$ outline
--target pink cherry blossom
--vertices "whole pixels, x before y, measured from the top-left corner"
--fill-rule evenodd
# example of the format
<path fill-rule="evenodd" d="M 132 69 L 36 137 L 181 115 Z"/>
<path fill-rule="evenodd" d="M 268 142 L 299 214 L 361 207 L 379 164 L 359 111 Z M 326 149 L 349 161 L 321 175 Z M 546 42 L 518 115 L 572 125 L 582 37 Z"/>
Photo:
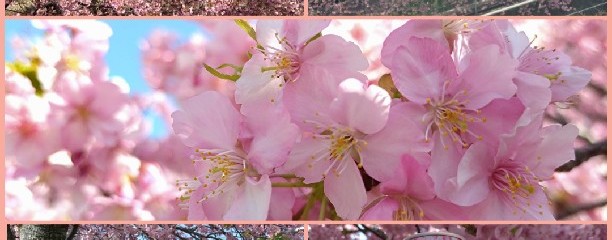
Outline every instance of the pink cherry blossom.
<path fill-rule="evenodd" d="M 281 95 L 281 91 L 286 84 L 290 84 L 295 81 L 310 81 L 311 72 L 321 70 L 327 71 L 333 75 L 340 75 L 340 77 L 347 77 L 367 68 L 367 61 L 363 56 L 359 47 L 352 43 L 346 41 L 340 37 L 332 34 L 324 35 L 314 39 L 321 31 L 329 25 L 330 20 L 304 21 L 289 20 L 277 21 L 259 20 L 256 27 L 256 39 L 259 46 L 250 61 L 245 65 L 245 69 L 237 82 L 236 101 L 240 104 L 262 99 L 274 102 L 278 100 Z"/>
<path fill-rule="evenodd" d="M 487 122 L 487 118 L 480 115 L 483 109 L 495 99 L 508 99 L 516 93 L 516 87 L 512 81 L 515 71 L 516 62 L 508 56 L 499 52 L 499 48 L 494 45 L 487 46 L 467 54 L 455 64 L 446 46 L 430 38 L 424 38 L 410 37 L 403 46 L 399 47 L 393 57 L 391 72 L 395 85 L 405 98 L 418 105 L 420 109 L 416 112 L 428 126 L 425 135 L 428 140 L 434 132 L 438 132 L 443 139 L 440 143 L 446 147 L 452 143 L 466 147 L 471 141 L 466 138 L 483 139 L 485 134 L 476 130 L 480 128 L 474 125 L 481 125 Z"/>
<path fill-rule="evenodd" d="M 402 155 L 412 150 L 417 151 L 427 151 L 428 146 L 421 144 L 406 133 L 416 128 L 424 126 L 417 121 L 410 125 L 410 117 L 403 114 L 402 103 L 390 108 L 390 96 L 377 86 L 371 85 L 366 88 L 361 81 L 354 79 L 347 79 L 340 84 L 338 90 L 338 96 L 328 103 L 321 102 L 318 112 L 303 116 L 312 116 L 304 119 L 296 118 L 300 125 L 310 125 L 310 132 L 304 134 L 301 141 L 294 148 L 287 163 L 286 169 L 295 169 L 297 175 L 305 178 L 304 183 L 318 182 L 324 179 L 325 193 L 332 203 L 340 216 L 346 219 L 354 219 L 359 216 L 361 208 L 365 205 L 366 197 L 359 170 L 360 167 L 377 179 L 386 179 L 393 175 L 392 168 L 387 167 L 398 165 Z M 398 130 L 394 127 L 400 124 L 406 125 L 406 132 Z M 415 143 L 412 149 L 407 148 L 411 143 Z M 375 161 L 382 157 L 385 162 Z"/>
<path fill-rule="evenodd" d="M 402 162 L 394 175 L 396 177 L 380 184 L 380 192 L 377 196 L 373 198 L 365 209 L 361 219 L 368 220 L 442 220 L 465 219 L 466 215 L 460 207 L 436 198 L 433 182 L 426 172 L 431 160 L 429 155 L 425 154 L 418 154 L 420 160 L 410 155 L 403 155 Z"/>
<path fill-rule="evenodd" d="M 577 134 L 577 128 L 571 125 L 562 126 L 554 125 L 539 130 L 542 121 L 540 117 L 527 125 L 518 127 L 514 133 L 502 135 L 497 149 L 488 147 L 483 143 L 478 142 L 469 147 L 461 157 L 456 149 L 438 150 L 434 149 L 432 157 L 446 159 L 451 162 L 458 162 L 457 168 L 450 168 L 439 163 L 431 167 L 438 170 L 429 172 L 435 184 L 439 186 L 436 191 L 441 198 L 463 206 L 473 206 L 470 211 L 474 218 L 495 220 L 506 219 L 553 219 L 548 200 L 543 189 L 540 185 L 541 181 L 551 178 L 555 168 L 561 164 L 574 159 L 573 142 Z M 444 174 L 450 174 L 450 178 Z"/>
<path fill-rule="evenodd" d="M 542 108 L 548 104 L 541 101 L 547 99 L 541 96 L 551 95 L 551 102 L 564 101 L 569 97 L 584 87 L 589 81 L 591 77 L 591 73 L 580 67 L 572 66 L 572 62 L 568 55 L 555 49 L 549 50 L 532 45 L 527 35 L 523 32 L 519 32 L 507 21 L 498 20 L 490 23 L 481 30 L 474 33 L 470 38 L 470 48 L 476 48 L 489 44 L 496 44 L 503 50 L 511 54 L 513 58 L 517 59 L 519 62 L 517 69 L 522 74 L 516 76 L 515 82 L 519 88 L 517 95 L 525 100 L 522 100 L 527 104 L 535 102 L 535 107 Z M 532 96 L 539 96 L 540 102 Z"/>
<path fill-rule="evenodd" d="M 118 139 L 116 133 L 121 132 L 124 128 L 125 124 L 119 113 L 120 110 L 128 106 L 129 102 L 128 96 L 120 90 L 118 86 L 111 82 L 107 82 L 95 84 L 85 83 L 79 83 L 78 80 L 67 79 L 63 79 L 57 84 L 58 95 L 62 97 L 62 101 L 57 103 L 57 110 L 62 112 L 65 132 L 62 136 L 63 145 L 70 150 L 82 150 L 83 144 L 95 141 L 103 145 L 112 145 L 117 143 Z"/>
<path fill-rule="evenodd" d="M 322 19 L 310 21 L 200 20 L 203 32 L 180 43 L 172 31 L 151 33 L 140 45 L 144 78 L 153 91 L 130 91 L 132 80 L 110 75 L 106 61 L 112 29 L 100 21 L 36 20 L 34 30 L 41 38 L 19 37 L 12 40 L 13 59 L 7 57 L 5 102 L 7 219 L 28 220 L 188 220 L 477 220 L 606 219 L 605 182 L 605 120 L 605 20 L 529 21 L 517 26 L 516 21 L 486 20 L 332 21 Z M 342 224 L 344 230 L 362 232 L 366 237 L 403 238 L 420 231 L 464 233 L 464 227 L 472 232 L 473 226 L 386 226 Z M 515 236 L 558 236 L 520 228 Z M 571 34 L 565 37 L 544 28 L 558 29 L 566 23 Z M 166 229 L 153 238 L 172 238 L 174 232 Z M 126 227 L 130 234 L 108 236 L 125 239 L 138 233 Z M 495 234 L 508 237 L 512 230 L 501 228 Z M 325 235 L 343 240 L 351 235 Z"/>
<path fill-rule="evenodd" d="M 43 165 L 49 155 L 60 149 L 58 143 L 59 134 L 58 129 L 55 129 L 50 118 L 51 110 L 48 101 L 37 96 L 32 95 L 25 97 L 10 95 L 5 96 L 5 127 L 7 132 L 5 136 L 6 144 L 6 156 L 8 160 L 20 166 L 24 166 L 33 170 L 42 165 Z"/>
<path fill-rule="evenodd" d="M 283 113 L 266 115 L 260 111 L 247 109 L 245 115 L 241 115 L 227 98 L 215 92 L 206 92 L 184 101 L 184 111 L 178 111 L 173 114 L 175 132 L 182 137 L 185 144 L 195 149 L 197 153 L 191 156 L 199 174 L 193 180 L 178 181 L 180 188 L 186 190 L 185 195 L 181 198 L 188 203 L 191 218 L 224 219 L 265 219 L 269 208 L 271 193 L 271 182 L 268 174 L 272 173 L 273 169 L 283 164 L 297 135 L 297 128 L 292 126 L 286 117 L 285 124 L 271 124 L 270 117 L 282 117 Z"/>

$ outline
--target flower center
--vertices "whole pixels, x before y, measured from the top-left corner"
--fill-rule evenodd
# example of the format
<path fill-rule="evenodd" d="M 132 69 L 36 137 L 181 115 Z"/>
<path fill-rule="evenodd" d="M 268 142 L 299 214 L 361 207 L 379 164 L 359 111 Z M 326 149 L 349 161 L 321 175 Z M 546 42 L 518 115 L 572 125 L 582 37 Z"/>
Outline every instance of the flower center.
<path fill-rule="evenodd" d="M 450 137 L 452 141 L 460 143 L 463 147 L 467 147 L 468 143 L 462 138 L 462 135 L 468 134 L 479 140 L 482 140 L 482 136 L 478 135 L 470 130 L 469 129 L 469 123 L 479 122 L 483 123 L 488 120 L 484 117 L 477 117 L 482 112 L 479 110 L 474 111 L 465 108 L 465 104 L 469 101 L 465 100 L 459 100 L 468 93 L 464 90 L 459 92 L 452 96 L 447 96 L 445 92 L 447 87 L 450 82 L 446 81 L 444 84 L 442 95 L 439 99 L 426 98 L 426 107 L 430 110 L 423 118 L 424 122 L 427 118 L 431 119 L 425 134 L 427 142 L 429 139 L 429 135 L 433 133 L 434 127 L 439 130 L 441 135 Z M 442 140 L 445 150 L 447 148 L 446 144 Z"/>
<path fill-rule="evenodd" d="M 277 40 L 281 47 L 279 48 L 268 46 L 265 49 L 267 50 L 259 49 L 260 52 L 263 53 L 267 60 L 269 60 L 274 63 L 274 66 L 262 68 L 262 71 L 275 71 L 275 77 L 283 77 L 286 82 L 290 81 L 294 81 L 297 79 L 300 67 L 300 61 L 298 52 L 298 48 L 287 41 L 285 37 L 281 38 L 277 32 L 275 35 Z"/>
<path fill-rule="evenodd" d="M 90 116 L 90 112 L 88 110 L 86 106 L 78 106 L 76 110 L 77 116 L 81 119 L 86 121 L 88 120 Z"/>
<path fill-rule="evenodd" d="M 424 217 L 424 211 L 416 201 L 411 198 L 407 196 L 399 196 L 394 198 L 398 201 L 398 209 L 393 211 L 393 220 L 422 220 Z"/>
<path fill-rule="evenodd" d="M 72 54 L 70 54 L 64 57 L 64 63 L 67 69 L 75 72 L 79 72 L 81 70 L 80 67 L 80 60 L 77 55 Z"/>
<path fill-rule="evenodd" d="M 555 74 L 545 74 L 541 75 L 543 76 L 553 83 L 557 81 L 558 81 L 562 74 L 563 73 L 559 72 Z M 565 80 L 561 80 L 562 84 L 564 81 Z"/>
<path fill-rule="evenodd" d="M 340 160 L 348 153 L 352 150 L 357 150 L 353 148 L 359 142 L 349 133 L 340 133 L 338 134 L 334 134 L 330 136 L 331 145 L 329 150 L 330 154 L 330 158 L 333 160 Z"/>
<path fill-rule="evenodd" d="M 508 198 L 518 209 L 524 213 L 526 213 L 526 207 L 531 207 L 530 197 L 536 193 L 538 187 L 543 188 L 539 185 L 540 179 L 526 166 L 515 163 L 505 163 L 504 165 L 500 165 L 491 175 L 491 183 L 492 187 L 505 193 Z M 542 204 L 538 204 L 538 208 L 542 208 Z M 514 210 L 513 214 L 518 214 L 518 211 Z M 543 214 L 541 210 L 539 214 Z"/>
<path fill-rule="evenodd" d="M 348 128 L 334 127 L 330 127 L 319 133 L 312 136 L 312 137 L 326 142 L 328 147 L 312 155 L 309 162 L 308 167 L 312 168 L 314 163 L 321 161 L 331 161 L 330 166 L 324 171 L 323 176 L 327 176 L 331 172 L 337 176 L 339 176 L 350 163 L 351 160 L 356 162 L 359 169 L 363 166 L 361 158 L 359 154 L 361 147 L 368 143 L 360 138 L 360 133 Z"/>
<path fill-rule="evenodd" d="M 193 192 L 200 187 L 213 187 L 213 189 L 203 196 L 198 202 L 199 203 L 223 193 L 227 191 L 231 191 L 235 187 L 244 183 L 245 179 L 253 170 L 249 167 L 243 154 L 231 150 L 217 149 L 196 149 L 196 154 L 191 156 L 193 163 L 202 163 L 206 164 L 208 170 L 201 176 L 186 180 L 177 180 L 177 186 L 179 190 L 184 192 L 179 199 L 182 203 L 178 204 L 186 208 Z"/>

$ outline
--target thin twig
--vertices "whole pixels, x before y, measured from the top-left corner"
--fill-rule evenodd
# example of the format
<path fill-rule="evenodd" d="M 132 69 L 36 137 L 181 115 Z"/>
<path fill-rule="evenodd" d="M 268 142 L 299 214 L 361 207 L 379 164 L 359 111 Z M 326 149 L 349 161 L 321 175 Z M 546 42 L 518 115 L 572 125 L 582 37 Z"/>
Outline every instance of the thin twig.
<path fill-rule="evenodd" d="M 603 155 L 607 155 L 607 139 L 590 144 L 584 147 L 575 150 L 575 159 L 568 162 L 555 169 L 556 172 L 568 172 L 575 168 L 579 166 L 594 156 Z"/>
<path fill-rule="evenodd" d="M 556 219 L 561 220 L 559 219 L 564 219 L 580 212 L 592 210 L 597 208 L 606 206 L 607 204 L 607 199 L 604 199 L 599 201 L 591 203 L 581 205 L 574 207 L 572 207 L 563 211 L 562 211 L 556 215 Z"/>
<path fill-rule="evenodd" d="M 377 237 L 383 240 L 387 240 L 389 239 L 387 235 L 381 230 L 379 229 L 371 228 L 364 224 L 355 224 L 355 225 L 359 231 L 365 234 L 370 233 L 374 234 Z"/>

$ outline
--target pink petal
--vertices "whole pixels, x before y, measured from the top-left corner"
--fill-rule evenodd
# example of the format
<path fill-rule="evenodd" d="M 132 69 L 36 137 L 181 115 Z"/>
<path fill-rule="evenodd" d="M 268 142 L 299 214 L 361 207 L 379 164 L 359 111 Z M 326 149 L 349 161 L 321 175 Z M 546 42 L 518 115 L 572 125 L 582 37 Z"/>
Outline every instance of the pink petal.
<path fill-rule="evenodd" d="M 361 216 L 360 220 L 393 220 L 394 213 L 399 207 L 398 202 L 391 198 L 386 197 L 375 205 L 370 208 Z"/>
<path fill-rule="evenodd" d="M 248 126 L 253 134 L 253 138 L 248 153 L 249 163 L 253 165 L 259 174 L 267 174 L 272 172 L 274 168 L 278 167 L 285 163 L 293 145 L 297 141 L 299 134 L 299 129 L 296 125 L 291 123 L 289 115 L 284 108 L 270 104 L 265 103 L 249 106 L 243 105 L 242 109 Z"/>
<path fill-rule="evenodd" d="M 253 102 L 264 102 L 273 103 L 278 101 L 281 95 L 284 83 L 282 79 L 278 77 L 274 77 L 274 71 L 262 71 L 262 68 L 272 66 L 272 64 L 265 60 L 263 54 L 255 54 L 244 66 L 240 77 L 236 82 L 236 91 L 235 93 L 236 103 L 241 104 L 249 104 Z"/>
<path fill-rule="evenodd" d="M 449 52 L 447 40 L 442 29 L 444 23 L 440 20 L 408 20 L 405 24 L 391 32 L 387 38 L 385 39 L 381 53 L 381 60 L 384 65 L 390 68 L 393 66 L 394 56 L 399 48 L 406 45 L 411 37 L 430 38 L 434 40 L 446 48 L 446 52 Z"/>
<path fill-rule="evenodd" d="M 308 66 L 324 68 L 331 72 L 345 69 L 349 71 L 362 71 L 366 70 L 369 64 L 360 49 L 356 44 L 347 41 L 336 35 L 325 35 L 310 43 L 310 44 L 305 47 L 300 57 L 303 66 Z"/>
<path fill-rule="evenodd" d="M 508 20 L 498 20 L 494 21 L 501 31 L 504 37 L 508 43 L 508 50 L 513 58 L 517 59 L 529 50 L 531 43 L 528 36 L 523 32 L 518 32 Z"/>
<path fill-rule="evenodd" d="M 550 81 L 543 77 L 538 75 L 521 72 L 517 72 L 514 82 L 517 86 L 517 96 L 522 102 L 526 107 L 533 109 L 543 109 L 547 107 L 550 102 L 551 98 Z"/>
<path fill-rule="evenodd" d="M 432 144 L 425 141 L 425 126 L 419 116 L 425 113 L 425 109 L 418 105 L 410 103 L 399 103 L 392 106 L 390 112 L 388 121 L 386 126 L 380 132 L 364 137 L 367 144 L 360 153 L 364 168 L 369 175 L 380 181 L 385 181 L 391 178 L 395 175 L 395 168 L 400 166 L 400 161 L 404 154 L 430 151 Z"/>
<path fill-rule="evenodd" d="M 481 119 L 486 119 L 485 123 L 479 122 L 468 123 L 468 129 L 477 135 L 482 137 L 482 141 L 496 148 L 500 135 L 512 133 L 517 122 L 523 113 L 524 107 L 518 98 L 512 98 L 508 100 L 498 99 L 491 101 L 488 105 L 481 109 L 480 114 L 475 114 L 473 115 Z M 476 139 L 472 138 L 471 142 L 480 142 Z"/>
<path fill-rule="evenodd" d="M 394 56 L 393 63 L 390 67 L 393 81 L 402 95 L 411 101 L 421 104 L 425 104 L 428 98 L 434 99 L 441 96 L 444 82 L 450 80 L 454 80 L 457 76 L 454 63 L 448 51 L 448 48 L 432 39 L 426 38 L 417 38 L 413 37 L 408 39 L 406 44 L 398 48 Z"/>
<path fill-rule="evenodd" d="M 328 72 L 321 69 L 311 68 L 306 69 L 302 69 L 300 77 L 297 81 L 293 82 L 285 87 L 283 101 L 291 115 L 292 120 L 304 131 L 314 131 L 315 127 L 312 123 L 308 123 L 304 121 L 315 121 L 324 124 L 331 124 L 332 120 L 329 114 L 329 106 L 337 94 L 339 86 L 334 77 Z"/>
<path fill-rule="evenodd" d="M 433 180 L 436 194 L 441 198 L 448 201 L 452 195 L 456 188 L 456 179 L 459 163 L 462 157 L 460 150 L 456 148 L 455 144 L 446 143 L 446 149 L 442 141 L 443 139 L 439 136 L 439 132 L 435 132 L 433 136 L 434 141 L 433 148 L 431 152 L 432 157 L 431 164 L 428 170 L 428 174 Z"/>
<path fill-rule="evenodd" d="M 127 104 L 129 100 L 128 95 L 121 92 L 118 86 L 112 83 L 108 82 L 102 82 L 96 84 L 92 94 L 94 94 L 90 107 L 91 111 L 95 112 L 99 117 L 111 118 L 117 113 L 119 109 Z"/>
<path fill-rule="evenodd" d="M 488 150 L 488 146 L 483 143 L 475 143 L 468 148 L 458 166 L 456 181 L 457 187 L 456 192 L 449 196 L 445 196 L 447 200 L 461 206 L 470 206 L 480 202 L 486 198 L 490 190 L 489 187 L 490 174 L 494 171 L 494 167 L 493 154 Z"/>
<path fill-rule="evenodd" d="M 288 41 L 294 44 L 299 47 L 304 44 L 310 39 L 325 29 L 330 24 L 331 20 L 284 20 L 283 32 L 283 36 L 287 38 Z"/>
<path fill-rule="evenodd" d="M 512 214 L 514 210 L 507 206 L 503 198 L 504 198 L 503 193 L 491 192 L 483 201 L 473 206 L 465 208 L 465 212 L 469 214 L 469 219 L 488 220 L 508 220 L 512 219 L 517 216 Z"/>
<path fill-rule="evenodd" d="M 535 191 L 533 195 L 531 195 L 527 202 L 531 203 L 527 206 L 524 206 L 525 213 L 521 215 L 521 220 L 528 220 L 551 221 L 555 220 L 552 211 L 551 207 L 549 205 L 549 200 L 544 191 L 540 189 Z"/>
<path fill-rule="evenodd" d="M 196 148 L 211 148 L 234 149 L 239 131 L 241 116 L 227 97 L 217 92 L 208 91 L 187 99 L 182 103 L 183 109 L 172 113 L 173 122 L 172 126 L 175 132 L 182 140 L 185 145 Z"/>
<path fill-rule="evenodd" d="M 499 146 L 495 158 L 496 161 L 504 161 L 511 159 L 519 161 L 523 161 L 523 159 L 531 159 L 535 153 L 535 152 L 541 141 L 540 130 L 542 126 L 543 115 L 540 110 L 539 114 L 531 116 L 527 118 L 521 119 L 515 125 L 513 129 L 509 132 L 500 136 Z"/>
<path fill-rule="evenodd" d="M 437 198 L 434 199 L 420 202 L 419 204 L 423 211 L 425 215 L 424 220 L 467 220 L 468 217 L 464 208 Z"/>
<path fill-rule="evenodd" d="M 359 170 L 354 162 L 350 162 L 344 170 L 337 176 L 332 173 L 328 174 L 324 181 L 325 194 L 333 205 L 335 210 L 342 219 L 347 220 L 354 220 L 358 219 L 364 206 L 367 201 L 367 196 Z M 346 159 L 343 161 L 347 161 L 351 159 Z"/>
<path fill-rule="evenodd" d="M 189 220 L 205 220 L 200 218 L 202 215 L 205 219 L 216 220 L 222 220 L 224 215 L 227 211 L 231 205 L 233 199 L 235 198 L 236 192 L 232 191 L 228 191 L 211 198 L 210 198 L 205 201 L 197 203 L 202 199 L 204 195 L 209 193 L 216 187 L 212 185 L 206 188 L 201 187 L 192 194 L 189 203 L 189 215 L 193 215 L 194 219 Z"/>
<path fill-rule="evenodd" d="M 544 192 L 540 190 L 536 190 L 526 201 L 529 202 L 529 206 L 523 205 L 519 209 L 512 200 L 501 191 L 493 192 L 482 202 L 467 209 L 466 210 L 470 215 L 472 219 L 485 220 L 536 220 L 554 220 L 554 218 L 549 207 L 547 198 Z"/>
<path fill-rule="evenodd" d="M 515 75 L 518 62 L 506 54 L 500 54 L 499 47 L 492 45 L 488 45 L 470 53 L 460 62 L 460 81 L 452 82 L 450 87 L 451 91 L 456 92 L 466 91 L 463 98 L 469 100 L 465 105 L 467 109 L 479 109 L 483 107 L 493 100 L 498 98 L 507 99 L 513 96 L 516 92 L 517 87 L 512 80 Z"/>
<path fill-rule="evenodd" d="M 296 175 L 305 178 L 304 182 L 309 183 L 320 182 L 323 178 L 323 174 L 329 167 L 332 162 L 328 160 L 329 152 L 329 142 L 318 139 L 314 139 L 311 137 L 303 137 L 301 141 L 294 146 L 285 165 L 281 168 L 288 171 L 294 171 Z M 316 161 L 314 161 L 321 157 L 324 158 Z"/>
<path fill-rule="evenodd" d="M 420 154 L 415 154 L 422 160 L 420 161 L 408 154 L 403 156 L 401 164 L 396 168 L 394 168 L 396 172 L 390 180 L 382 182 L 380 185 L 380 192 L 391 195 L 396 194 L 406 195 L 416 200 L 425 200 L 434 199 L 435 193 L 432 179 L 427 173 L 427 167 L 429 166 L 431 158 L 427 153 L 422 153 Z"/>
<path fill-rule="evenodd" d="M 404 193 L 414 199 L 419 200 L 432 200 L 435 196 L 434 184 L 431 178 L 427 173 L 427 169 L 431 161 L 431 157 L 425 153 L 421 153 L 423 154 L 418 154 L 420 159 L 425 159 L 425 162 L 421 162 L 414 157 L 409 155 L 404 155 L 402 162 L 404 173 L 406 176 L 406 185 L 404 188 Z"/>
<path fill-rule="evenodd" d="M 268 175 L 263 175 L 259 181 L 255 181 L 249 177 L 247 177 L 245 182 L 238 190 L 236 197 L 232 200 L 232 204 L 230 208 L 224 216 L 224 220 L 265 220 L 267 217 L 270 201 L 272 189 L 271 182 Z"/>
<path fill-rule="evenodd" d="M 379 131 L 384 127 L 387 122 L 391 100 L 389 94 L 383 89 L 375 85 L 371 85 L 364 90 L 364 85 L 361 81 L 354 79 L 347 79 L 340 84 L 340 90 L 336 99 L 329 106 L 332 117 L 340 124 L 356 129 L 366 134 L 371 134 Z"/>
<path fill-rule="evenodd" d="M 207 218 L 203 208 L 202 204 L 197 203 L 198 200 L 202 198 L 203 194 L 204 194 L 205 188 L 200 187 L 193 192 L 189 201 L 188 215 L 187 219 L 190 220 L 205 220 L 209 219 Z"/>
<path fill-rule="evenodd" d="M 483 27 L 477 31 L 469 35 L 468 45 L 471 50 L 475 50 L 480 48 L 491 44 L 496 45 L 505 52 L 507 52 L 507 42 L 495 21 L 491 21 Z"/>
<path fill-rule="evenodd" d="M 256 38 L 258 43 L 262 46 L 267 49 L 283 49 L 278 39 L 284 36 L 280 36 L 282 29 L 284 25 L 284 20 L 259 20 L 256 24 L 255 31 L 256 29 Z"/>
<path fill-rule="evenodd" d="M 591 79 L 592 74 L 588 70 L 577 67 L 572 67 L 566 70 L 561 71 L 561 77 L 556 81 L 551 84 L 552 97 L 552 101 L 563 101 L 572 95 L 576 94 L 588 84 Z"/>
<path fill-rule="evenodd" d="M 89 143 L 90 137 L 91 132 L 86 123 L 80 120 L 76 119 L 75 120 L 68 122 L 63 128 L 61 136 L 63 146 L 69 150 L 74 151 L 78 151 L 83 150 L 85 144 Z"/>
<path fill-rule="evenodd" d="M 295 203 L 296 197 L 293 189 L 289 188 L 273 188 L 272 190 L 269 210 L 268 215 L 268 220 L 291 220 L 293 214 L 292 209 Z M 283 180 L 277 180 L 273 182 L 286 182 Z"/>
<path fill-rule="evenodd" d="M 571 160 L 575 160 L 574 144 L 573 144 L 578 134 L 578 129 L 572 125 L 558 126 L 560 125 L 552 125 L 554 126 L 549 126 L 542 129 L 542 141 L 538 148 L 537 147 L 536 155 L 529 159 L 523 159 L 536 176 L 545 179 L 551 177 L 554 171 L 554 169 Z"/>

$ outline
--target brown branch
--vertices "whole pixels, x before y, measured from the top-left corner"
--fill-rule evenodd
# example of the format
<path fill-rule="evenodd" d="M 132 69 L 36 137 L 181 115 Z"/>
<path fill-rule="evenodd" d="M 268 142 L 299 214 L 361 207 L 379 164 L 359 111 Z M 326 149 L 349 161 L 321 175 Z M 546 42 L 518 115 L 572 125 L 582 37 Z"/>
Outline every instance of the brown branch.
<path fill-rule="evenodd" d="M 607 155 L 607 139 L 590 144 L 584 147 L 575 150 L 575 159 L 568 162 L 555 169 L 556 172 L 569 172 L 574 168 L 579 166 L 594 156 L 603 155 Z"/>
<path fill-rule="evenodd" d="M 68 235 L 67 240 L 73 240 L 75 237 L 77 233 L 79 228 L 79 224 L 74 224 L 70 225 L 72 226 L 71 230 Z"/>
<path fill-rule="evenodd" d="M 598 202 L 589 203 L 566 209 L 556 214 L 555 218 L 559 220 L 564 219 L 580 212 L 592 210 L 597 208 L 606 206 L 607 204 L 607 199 L 602 199 L 604 200 L 596 201 Z"/>
<path fill-rule="evenodd" d="M 381 230 L 379 229 L 371 228 L 364 224 L 355 224 L 354 226 L 361 232 L 367 235 L 368 233 L 372 233 L 373 234 L 380 239 L 384 240 L 388 240 L 389 239 L 387 235 Z"/>

